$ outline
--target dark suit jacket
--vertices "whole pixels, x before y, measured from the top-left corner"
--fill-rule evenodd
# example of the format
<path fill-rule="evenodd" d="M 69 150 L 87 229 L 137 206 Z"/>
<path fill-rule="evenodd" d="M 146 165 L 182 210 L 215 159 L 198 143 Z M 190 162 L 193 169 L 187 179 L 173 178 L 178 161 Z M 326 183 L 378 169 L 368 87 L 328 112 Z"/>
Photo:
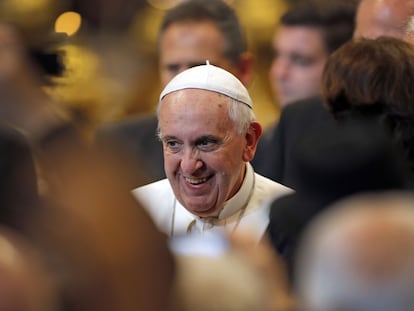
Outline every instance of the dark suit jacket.
<path fill-rule="evenodd" d="M 256 172 L 285 185 L 294 189 L 297 183 L 291 169 L 296 166 L 291 156 L 300 136 L 312 127 L 318 126 L 333 118 L 323 106 L 321 97 L 313 97 L 288 105 L 282 110 L 278 124 L 268 129 L 264 134 L 260 140 L 256 154 L 252 164 Z"/>
<path fill-rule="evenodd" d="M 145 115 L 106 125 L 98 129 L 95 141 L 100 146 L 113 146 L 128 157 L 131 161 L 131 169 L 137 170 L 137 174 L 145 175 L 145 183 L 159 180 L 165 178 L 163 159 L 162 145 L 157 136 L 157 131 L 158 121 L 156 115 Z"/>
<path fill-rule="evenodd" d="M 309 223 L 325 209 L 338 200 L 358 193 L 394 190 L 409 190 L 406 175 L 406 163 L 393 142 L 392 138 L 375 119 L 365 118 L 354 118 L 343 122 L 339 122 L 329 119 L 318 127 L 307 127 L 301 138 L 297 140 L 297 145 L 292 148 L 290 155 L 295 165 L 289 172 L 297 187 L 295 192 L 273 201 L 270 210 L 268 232 L 274 247 L 285 261 L 288 268 L 289 275 L 293 278 L 297 247 Z"/>

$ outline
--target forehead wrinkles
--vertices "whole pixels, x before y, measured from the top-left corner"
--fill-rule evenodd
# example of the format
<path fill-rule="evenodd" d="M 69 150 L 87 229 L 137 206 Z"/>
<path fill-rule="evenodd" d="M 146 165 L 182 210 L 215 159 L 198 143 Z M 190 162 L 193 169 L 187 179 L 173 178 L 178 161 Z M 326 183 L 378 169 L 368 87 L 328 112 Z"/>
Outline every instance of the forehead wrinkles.
<path fill-rule="evenodd" d="M 222 110 L 226 109 L 227 111 L 230 99 L 225 95 L 212 91 L 202 89 L 192 88 L 188 88 L 175 91 L 165 97 L 170 96 L 168 103 L 175 104 L 179 104 L 187 106 L 190 108 L 196 105 L 200 108 L 211 109 L 215 107 Z"/>
<path fill-rule="evenodd" d="M 229 107 L 230 99 L 225 95 L 210 91 L 199 89 L 183 89 L 167 95 L 163 101 L 160 112 L 160 116 L 164 124 L 169 124 L 171 119 L 176 119 L 177 122 L 188 118 L 193 119 L 194 125 L 202 122 L 212 126 L 215 124 L 218 130 L 227 132 L 229 128 L 233 123 L 230 119 L 229 114 Z"/>

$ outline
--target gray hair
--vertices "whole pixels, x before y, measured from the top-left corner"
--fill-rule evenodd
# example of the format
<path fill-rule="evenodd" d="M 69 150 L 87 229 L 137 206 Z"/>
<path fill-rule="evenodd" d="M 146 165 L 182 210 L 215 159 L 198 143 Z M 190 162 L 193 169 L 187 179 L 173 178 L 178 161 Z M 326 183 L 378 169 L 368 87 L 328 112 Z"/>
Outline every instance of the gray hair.
<path fill-rule="evenodd" d="M 379 194 L 365 194 L 346 199 L 332 207 L 314 222 L 310 227 L 301 246 L 298 259 L 298 277 L 299 297 L 306 310 L 331 311 L 336 310 L 359 311 L 383 311 L 387 310 L 400 311 L 411 311 L 414 305 L 414 195 L 401 192 L 392 192 Z"/>

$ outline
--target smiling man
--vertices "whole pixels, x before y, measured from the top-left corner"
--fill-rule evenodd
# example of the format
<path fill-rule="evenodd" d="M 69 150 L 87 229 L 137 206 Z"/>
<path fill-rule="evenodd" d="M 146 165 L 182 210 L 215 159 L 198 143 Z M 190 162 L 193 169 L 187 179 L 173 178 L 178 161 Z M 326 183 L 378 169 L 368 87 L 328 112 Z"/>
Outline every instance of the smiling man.
<path fill-rule="evenodd" d="M 183 234 L 190 231 L 203 232 L 226 229 L 231 232 L 248 229 L 259 241 L 268 223 L 268 201 L 274 198 L 287 193 L 291 190 L 254 172 L 249 162 L 253 159 L 262 130 L 260 123 L 256 121 L 253 111 L 253 105 L 247 90 L 235 76 L 221 68 L 208 64 L 191 68 L 177 75 L 162 91 L 158 108 L 159 136 L 163 144 L 164 164 L 167 179 L 162 180 L 136 189 L 132 192 L 146 207 L 160 229 L 171 236 Z"/>

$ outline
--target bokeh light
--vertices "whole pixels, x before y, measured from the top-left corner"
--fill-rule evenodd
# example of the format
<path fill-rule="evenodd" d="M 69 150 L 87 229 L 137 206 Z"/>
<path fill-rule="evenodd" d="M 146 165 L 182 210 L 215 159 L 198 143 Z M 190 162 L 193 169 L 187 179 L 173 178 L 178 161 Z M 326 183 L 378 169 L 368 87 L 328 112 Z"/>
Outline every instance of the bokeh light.
<path fill-rule="evenodd" d="M 56 20 L 55 25 L 55 32 L 60 33 L 65 33 L 69 36 L 73 35 L 80 29 L 82 21 L 81 15 L 79 13 L 71 11 L 70 11 L 62 13 Z"/>

